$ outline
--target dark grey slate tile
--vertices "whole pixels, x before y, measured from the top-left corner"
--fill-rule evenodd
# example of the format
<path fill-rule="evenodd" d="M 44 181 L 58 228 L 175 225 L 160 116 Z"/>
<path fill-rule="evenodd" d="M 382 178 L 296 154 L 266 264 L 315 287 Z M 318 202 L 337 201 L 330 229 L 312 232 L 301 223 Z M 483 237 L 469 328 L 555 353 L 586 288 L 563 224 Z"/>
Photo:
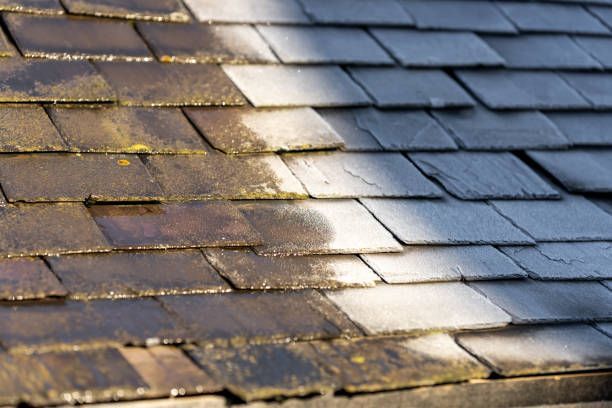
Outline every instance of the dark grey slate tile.
<path fill-rule="evenodd" d="M 312 26 L 308 27 L 302 26 L 271 26 L 261 25 L 257 28 L 284 64 L 317 64 L 326 63 L 349 64 L 392 64 L 393 60 L 367 32 L 360 28 L 345 28 Z"/>
<path fill-rule="evenodd" d="M 570 191 L 575 192 L 596 192 L 603 193 L 612 192 L 612 149 L 604 150 L 580 149 L 575 150 L 557 151 L 533 151 L 527 152 L 528 155 L 551 174 L 565 187 Z"/>
<path fill-rule="evenodd" d="M 431 107 L 436 108 L 472 106 L 474 103 L 471 97 L 453 80 L 445 72 L 438 70 L 409 70 L 397 68 L 351 68 L 350 72 L 353 78 L 364 87 L 373 98 L 378 107 Z"/>
<path fill-rule="evenodd" d="M 454 110 L 444 110 L 434 111 L 433 114 L 456 140 L 462 148 L 480 150 L 511 150 L 531 148 L 545 148 L 566 147 L 569 142 L 549 119 L 538 111 L 496 112 L 483 108 L 477 107 L 472 109 Z M 610 140 L 612 145 L 612 136 Z"/>
<path fill-rule="evenodd" d="M 473 31 L 514 33 L 516 30 L 512 24 L 508 21 L 494 4 L 490 2 L 486 2 L 470 0 L 403 0 L 402 4 L 415 19 L 417 27 L 428 29 L 447 29 Z"/>
<path fill-rule="evenodd" d="M 499 248 L 531 275 L 539 279 L 598 279 L 605 278 L 612 279 L 612 242 L 587 242 L 569 243 L 561 242 L 559 243 L 541 243 L 533 247 L 523 247 L 509 246 Z"/>
<path fill-rule="evenodd" d="M 560 198 L 559 193 L 529 168 L 526 164 L 510 153 L 463 152 L 435 153 L 413 153 L 408 155 L 424 173 L 437 180 L 452 194 L 462 199 L 472 200 L 498 198 L 503 199 L 519 199 Z"/>
<path fill-rule="evenodd" d="M 305 23 L 309 22 L 308 17 L 304 14 L 300 5 L 296 0 L 228 0 L 221 2 L 214 0 L 186 0 L 185 3 L 199 21 L 204 22 L 212 22 L 259 23 Z"/>
<path fill-rule="evenodd" d="M 527 280 L 476 282 L 468 284 L 485 295 L 488 299 L 511 315 L 513 323 L 523 324 L 528 323 L 575 321 L 590 321 L 598 319 L 612 319 L 612 291 L 608 290 L 597 282 L 547 282 Z"/>
<path fill-rule="evenodd" d="M 519 278 L 528 275 L 510 259 L 491 246 L 406 246 L 403 252 L 395 254 L 363 254 L 362 259 L 388 283 L 410 283 L 432 281 L 480 280 Z"/>
<path fill-rule="evenodd" d="M 293 66 L 248 65 L 242 66 L 232 65 L 224 65 L 224 70 L 230 78 L 246 96 L 255 107 L 305 106 L 324 107 L 366 105 L 370 104 L 370 99 L 360 87 L 341 69 L 335 66 L 319 66 L 315 67 Z"/>
<path fill-rule="evenodd" d="M 515 224 L 539 241 L 587 241 L 612 240 L 612 217 L 583 197 L 572 195 L 565 195 L 562 200 L 549 201 L 492 201 L 493 205 L 497 208 L 500 213 L 509 219 Z"/>
<path fill-rule="evenodd" d="M 594 69 L 601 68 L 600 64 L 566 35 L 539 35 L 506 36 L 484 36 L 484 40 L 506 61 L 506 66 L 510 68 L 547 69 Z"/>
<path fill-rule="evenodd" d="M 490 206 L 482 202 L 467 202 L 448 197 L 443 199 L 434 200 L 394 199 L 361 199 L 362 203 L 390 230 L 404 243 L 410 244 L 530 244 L 534 241 L 500 215 Z"/>
<path fill-rule="evenodd" d="M 587 108 L 591 105 L 577 92 L 572 88 L 557 74 L 553 72 L 519 71 L 487 70 L 473 71 L 461 70 L 456 72 L 459 78 L 488 108 L 495 109 L 567 109 Z"/>
<path fill-rule="evenodd" d="M 359 119 L 362 113 L 361 112 L 367 111 L 367 108 L 357 108 L 355 109 L 320 109 L 317 111 L 341 138 L 344 143 L 344 150 L 349 151 L 379 151 L 383 149 L 374 136 L 372 131 L 363 127 Z"/>
<path fill-rule="evenodd" d="M 298 0 L 302 3 L 305 13 L 315 21 L 321 23 L 367 25 L 365 24 L 378 25 L 413 25 L 414 23 L 412 18 L 401 6 L 396 0 L 335 0 L 332 2 L 325 0 Z"/>
<path fill-rule="evenodd" d="M 545 114 L 562 132 L 570 142 L 576 145 L 612 145 L 612 132 L 609 131 L 612 129 L 612 114 L 605 112 L 553 112 Z"/>
<path fill-rule="evenodd" d="M 602 73 L 584 73 L 572 72 L 570 73 L 561 73 L 562 77 L 584 98 L 593 105 L 594 109 L 605 109 L 612 108 L 612 76 Z"/>
<path fill-rule="evenodd" d="M 442 66 L 479 66 L 504 65 L 504 60 L 474 33 L 466 33 L 423 31 L 389 28 L 375 28 L 370 31 L 393 55 L 403 66 L 437 67 Z"/>
<path fill-rule="evenodd" d="M 573 38 L 576 43 L 596 60 L 605 68 L 612 68 L 612 38 L 601 36 L 574 36 Z"/>
<path fill-rule="evenodd" d="M 536 32 L 590 33 L 609 33 L 609 30 L 592 15 L 585 10 L 581 5 L 573 4 L 553 4 L 530 2 L 518 2 L 509 1 L 497 3 L 501 9 L 508 17 L 521 31 Z"/>

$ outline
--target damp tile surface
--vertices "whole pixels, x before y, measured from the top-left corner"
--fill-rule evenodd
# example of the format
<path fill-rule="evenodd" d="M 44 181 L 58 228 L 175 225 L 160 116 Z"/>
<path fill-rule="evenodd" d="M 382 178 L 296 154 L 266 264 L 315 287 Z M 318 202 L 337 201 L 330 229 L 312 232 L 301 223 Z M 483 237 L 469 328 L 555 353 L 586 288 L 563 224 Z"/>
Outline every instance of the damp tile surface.
<path fill-rule="evenodd" d="M 60 297 L 64 296 L 68 293 L 66 289 L 63 285 L 49 269 L 42 260 L 35 258 L 19 258 L 17 259 L 4 259 L 0 260 L 0 300 L 23 300 L 40 299 L 48 297 Z"/>
<path fill-rule="evenodd" d="M 70 13 L 106 17 L 122 18 L 140 20 L 166 21 L 179 22 L 185 22 L 191 20 L 188 13 L 178 0 L 131 0 L 127 2 L 120 0 L 62 0 L 63 4 Z"/>
<path fill-rule="evenodd" d="M 67 150 L 67 146 L 46 114 L 42 107 L 34 106 L 26 106 L 22 107 L 14 106 L 0 107 L 0 151 L 5 152 L 25 152 L 48 151 L 62 151 Z"/>

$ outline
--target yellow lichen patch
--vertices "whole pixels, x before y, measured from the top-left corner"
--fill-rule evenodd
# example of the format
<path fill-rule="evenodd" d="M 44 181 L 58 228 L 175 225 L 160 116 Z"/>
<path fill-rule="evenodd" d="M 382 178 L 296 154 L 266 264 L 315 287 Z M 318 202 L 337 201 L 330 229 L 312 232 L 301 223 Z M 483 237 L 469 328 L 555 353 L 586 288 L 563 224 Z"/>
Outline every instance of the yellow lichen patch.
<path fill-rule="evenodd" d="M 131 164 L 129 160 L 127 159 L 120 159 L 116 161 L 119 166 L 125 167 L 130 165 Z"/>
<path fill-rule="evenodd" d="M 144 144 L 140 144 L 136 143 L 138 144 L 133 144 L 125 149 L 127 150 L 125 151 L 132 152 L 148 152 L 152 150 L 150 147 Z"/>
<path fill-rule="evenodd" d="M 351 361 L 356 364 L 363 364 L 366 362 L 366 358 L 364 356 L 358 355 L 356 355 L 351 357 Z"/>

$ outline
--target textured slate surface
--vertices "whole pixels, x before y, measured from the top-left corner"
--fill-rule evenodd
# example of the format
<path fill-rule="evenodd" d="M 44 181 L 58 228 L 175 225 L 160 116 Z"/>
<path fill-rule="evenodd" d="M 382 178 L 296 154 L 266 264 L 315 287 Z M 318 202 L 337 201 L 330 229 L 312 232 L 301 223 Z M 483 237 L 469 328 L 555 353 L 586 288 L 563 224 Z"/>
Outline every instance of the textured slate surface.
<path fill-rule="evenodd" d="M 388 25 L 413 25 L 413 18 L 401 7 L 400 3 L 395 0 L 338 0 L 331 3 L 321 0 L 299 0 L 303 7 L 306 14 L 315 21 L 320 23 L 341 24 L 351 24 L 360 25 L 365 24 Z"/>
<path fill-rule="evenodd" d="M 569 73 L 563 73 L 563 78 L 582 95 L 585 99 L 591 103 L 594 108 L 598 109 L 611 108 L 612 106 L 612 97 L 610 97 L 610 91 L 612 91 L 612 81 L 607 75 L 603 75 L 596 73 L 581 73 L 571 72 Z"/>
<path fill-rule="evenodd" d="M 0 120 L 3 124 L 0 128 L 0 150 L 4 152 L 56 151 L 62 151 L 68 148 L 42 108 L 35 106 L 29 106 L 19 107 L 14 105 L 0 108 Z"/>
<path fill-rule="evenodd" d="M 38 299 L 50 297 L 62 297 L 66 295 L 67 291 L 57 278 L 45 264 L 42 260 L 35 258 L 22 258 L 18 259 L 5 259 L 0 262 L 0 300 L 25 300 Z"/>
<path fill-rule="evenodd" d="M 169 21 L 178 22 L 184 22 L 189 20 L 189 15 L 179 1 L 175 0 L 133 0 L 128 3 L 123 2 L 119 0 L 62 0 L 63 5 L 67 8 L 70 13 L 98 16 L 123 18 L 139 20 Z"/>
<path fill-rule="evenodd" d="M 31 13 L 36 14 L 48 14 L 52 15 L 57 14 L 63 14 L 64 12 L 63 8 L 58 0 L 0 0 L 0 10 L 5 11 L 14 11 Z"/>
<path fill-rule="evenodd" d="M 596 36 L 574 36 L 573 39 L 578 45 L 591 55 L 591 57 L 600 63 L 604 67 L 609 69 L 612 65 L 612 53 L 610 49 L 611 42 L 609 38 Z"/>
<path fill-rule="evenodd" d="M 303 12 L 297 0 L 230 0 L 224 3 L 220 3 L 214 0 L 185 0 L 185 3 L 194 14 L 199 21 L 208 22 L 221 22 L 225 23 L 229 22 L 248 23 L 304 23 L 308 22 L 308 18 Z"/>
<path fill-rule="evenodd" d="M 593 112 L 577 112 L 555 113 L 550 113 L 546 114 L 572 143 L 578 145 L 612 145 L 612 137 L 608 131 L 610 125 L 612 127 L 612 115 L 604 112 L 599 113 Z"/>
<path fill-rule="evenodd" d="M 365 110 L 361 107 L 356 109 L 319 109 L 318 112 L 342 139 L 344 143 L 344 150 L 353 151 L 379 151 L 384 149 L 374 136 L 374 132 L 368 128 L 364 128 L 359 118 Z"/>

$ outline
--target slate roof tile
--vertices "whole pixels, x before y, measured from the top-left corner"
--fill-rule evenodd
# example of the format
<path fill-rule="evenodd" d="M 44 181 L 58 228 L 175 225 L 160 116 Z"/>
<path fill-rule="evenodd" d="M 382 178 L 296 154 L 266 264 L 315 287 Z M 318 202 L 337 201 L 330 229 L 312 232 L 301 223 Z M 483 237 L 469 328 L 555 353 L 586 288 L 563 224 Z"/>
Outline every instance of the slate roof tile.
<path fill-rule="evenodd" d="M 609 336 L 610 337 L 612 337 L 612 323 L 597 323 L 595 327 L 603 333 Z"/>
<path fill-rule="evenodd" d="M 89 154 L 83 155 L 51 153 L 47 154 L 33 154 L 7 155 L 0 157 L 0 179 L 5 193 L 10 202 L 87 201 L 146 201 L 158 199 L 162 193 L 159 186 L 151 176 L 138 156 Z"/>
<path fill-rule="evenodd" d="M 591 106 L 575 89 L 571 87 L 557 74 L 553 72 L 524 71 L 486 70 L 475 71 L 460 70 L 456 72 L 458 77 L 476 96 L 482 102 L 491 109 L 583 109 Z"/>
<path fill-rule="evenodd" d="M 163 62 L 198 63 L 244 63 L 251 62 L 256 63 L 277 62 L 276 58 L 266 43 L 253 27 L 244 25 L 167 24 L 151 23 L 138 23 L 137 27 L 139 32 L 150 46 L 158 59 Z"/>
<path fill-rule="evenodd" d="M 453 195 L 461 199 L 472 200 L 497 198 L 514 199 L 560 198 L 559 193 L 515 156 L 510 153 L 466 152 L 461 151 L 449 153 L 412 153 L 408 156 L 418 167 L 421 171 L 437 180 Z"/>
<path fill-rule="evenodd" d="M 383 148 L 374 136 L 372 131 L 368 128 L 364 128 L 359 117 L 365 110 L 362 108 L 354 109 L 320 109 L 317 111 L 322 117 L 337 133 L 343 141 L 344 145 L 344 150 L 351 151 L 381 151 Z"/>
<path fill-rule="evenodd" d="M 549 373 L 606 368 L 612 366 L 612 356 L 609 352 L 612 348 L 612 339 L 607 337 L 590 326 L 584 325 L 561 325 L 558 326 L 509 327 L 499 331 L 480 333 L 465 333 L 458 336 L 459 343 L 480 359 L 485 361 L 499 373 L 508 376 Z"/>
<path fill-rule="evenodd" d="M 84 59 L 107 60 L 148 61 L 153 59 L 144 42 L 138 35 L 131 24 L 122 22 L 95 20 L 85 20 L 62 17 L 51 17 L 31 16 L 16 14 L 8 14 L 3 16 L 10 32 L 22 54 L 26 57 L 36 57 L 56 59 Z"/>
<path fill-rule="evenodd" d="M 59 0 L 0 0 L 0 11 L 4 11 L 21 12 L 37 14 L 63 14 L 64 10 Z"/>
<path fill-rule="evenodd" d="M 469 285 L 481 292 L 491 301 L 511 315 L 513 323 L 536 323 L 574 321 L 588 321 L 598 319 L 608 320 L 612 318 L 612 293 L 597 282 L 548 282 L 529 280 L 518 281 L 474 282 Z"/>
<path fill-rule="evenodd" d="M 606 69 L 612 68 L 612 52 L 610 47 L 612 46 L 612 39 L 610 38 L 599 36 L 573 36 L 573 40 L 594 59 L 600 63 Z"/>
<path fill-rule="evenodd" d="M 151 173 L 159 183 L 164 191 L 164 199 L 177 199 L 181 200 L 218 198 L 229 199 L 305 198 L 307 195 L 299 181 L 277 155 L 230 156 L 220 153 L 212 152 L 206 155 L 186 155 L 178 157 L 166 155 L 150 156 L 145 161 Z"/>
<path fill-rule="evenodd" d="M 612 96 L 609 95 L 612 90 L 612 78 L 605 74 L 569 72 L 567 73 L 562 73 L 564 80 L 578 92 L 588 101 L 592 104 L 595 109 L 605 109 L 612 108 Z"/>
<path fill-rule="evenodd" d="M 185 109 L 185 113 L 212 146 L 228 154 L 323 149 L 330 149 L 342 146 L 344 141 L 312 108 L 268 109 L 238 108 L 208 108 L 206 109 Z"/>
<path fill-rule="evenodd" d="M 608 131 L 612 125 L 612 115 L 606 112 L 551 112 L 546 114 L 571 142 L 576 145 L 612 145 L 612 134 Z"/>
<path fill-rule="evenodd" d="M 23 300 L 40 299 L 48 297 L 61 297 L 66 295 L 67 291 L 57 278 L 45 264 L 43 261 L 37 258 L 22 258 L 18 259 L 6 259 L 0 260 L 0 300 Z"/>
<path fill-rule="evenodd" d="M 366 287 L 373 286 L 378 279 L 377 275 L 356 256 L 352 255 L 320 255 L 275 257 L 258 255 L 250 249 L 226 249 L 208 248 L 204 252 L 210 263 L 227 279 L 238 289 L 253 289 L 257 290 L 272 289 L 332 288 L 349 287 Z"/>
<path fill-rule="evenodd" d="M 62 3 L 71 14 L 77 14 L 90 15 L 100 17 L 109 17 L 142 20 L 185 22 L 191 20 L 188 13 L 179 0 L 133 0 L 126 2 L 119 0 L 62 0 Z"/>
<path fill-rule="evenodd" d="M 380 285 L 375 288 L 364 288 L 346 289 L 339 291 L 327 291 L 326 295 L 355 322 L 371 334 L 442 330 L 460 330 L 504 326 L 510 321 L 509 316 L 482 296 L 462 283 L 451 282 L 449 283 L 430 283 L 403 285 Z"/>
<path fill-rule="evenodd" d="M 313 197 L 324 198 L 394 197 L 439 197 L 441 194 L 439 189 L 422 175 L 412 163 L 399 153 L 353 153 L 336 152 L 332 153 L 296 154 L 283 155 L 284 161 Z"/>
<path fill-rule="evenodd" d="M 336 66 L 277 66 L 255 65 L 238 66 L 224 65 L 224 69 L 227 74 L 255 107 L 293 107 L 300 106 L 323 107 L 367 105 L 371 101 L 361 88 L 355 84 L 343 70 Z"/>
<path fill-rule="evenodd" d="M 115 252 L 104 254 L 82 255 L 68 255 L 46 258 L 53 271 L 70 293 L 72 299 L 121 298 L 173 294 L 187 294 L 230 291 L 229 286 L 207 262 L 198 250 L 185 250 L 183 251 L 163 251 Z"/>
<path fill-rule="evenodd" d="M 535 111 L 497 112 L 480 107 L 470 109 L 454 110 L 436 110 L 432 113 L 465 150 L 512 150 L 530 148 L 545 148 L 566 147 L 569 142 L 554 124 L 540 112 Z"/>
<path fill-rule="evenodd" d="M 610 263 L 612 256 L 612 242 L 582 242 L 572 243 L 560 242 L 558 243 L 541 243 L 533 247 L 501 247 L 500 249 L 531 275 L 538 279 L 596 279 L 607 278 L 612 279 L 612 267 Z"/>
<path fill-rule="evenodd" d="M 427 244 L 431 245 L 442 244 L 528 244 L 533 243 L 532 238 L 521 231 L 500 215 L 490 206 L 482 202 L 467 202 L 448 197 L 437 200 L 383 199 L 371 198 L 360 200 L 398 239 L 407 244 Z"/>
<path fill-rule="evenodd" d="M 397 60 L 404 66 L 424 67 L 462 66 L 496 66 L 504 64 L 504 60 L 475 34 L 470 32 L 460 33 L 440 31 L 423 31 L 389 28 L 374 28 L 369 30 Z"/>
<path fill-rule="evenodd" d="M 9 42 L 5 34 L 1 31 L 0 32 L 0 57 L 10 57 L 15 55 L 15 51 L 13 47 Z"/>
<path fill-rule="evenodd" d="M 436 281 L 480 280 L 506 279 L 526 277 L 528 275 L 510 259 L 491 246 L 434 246 L 430 247 L 416 246 L 407 246 L 402 253 L 392 254 L 367 254 L 361 255 L 365 262 L 388 283 L 412 283 Z"/>
<path fill-rule="evenodd" d="M 97 67 L 116 93 L 121 105 L 134 106 L 180 106 L 225 105 L 243 105 L 245 101 L 240 93 L 219 67 L 212 65 L 190 65 L 147 63 L 140 64 L 125 62 L 97 62 Z"/>
<path fill-rule="evenodd" d="M 401 251 L 402 247 L 382 225 L 377 222 L 371 214 L 356 201 L 344 199 L 330 200 L 282 201 L 255 201 L 236 204 L 242 213 L 262 236 L 263 244 L 255 248 L 257 254 L 272 255 L 344 254 L 360 253 L 393 252 Z"/>
<path fill-rule="evenodd" d="M 612 10 L 610 7 L 591 5 L 588 6 L 588 11 L 598 18 L 599 18 L 602 23 L 609 27 L 612 27 Z"/>
<path fill-rule="evenodd" d="M 33 105 L 27 106 L 14 106 L 0 107 L 0 121 L 2 124 L 0 128 L 0 151 L 5 152 L 56 151 L 62 151 L 67 150 L 67 146 L 61 137 L 45 112 L 41 107 Z"/>
<path fill-rule="evenodd" d="M 389 65 L 394 62 L 390 57 L 365 30 L 358 28 L 321 27 L 317 26 L 270 26 L 263 25 L 256 27 L 284 64 L 358 64 Z"/>
<path fill-rule="evenodd" d="M 189 7 L 199 21 L 207 22 L 260 23 L 308 23 L 310 19 L 304 14 L 300 5 L 297 0 L 230 0 L 220 3 L 215 0 L 185 0 L 185 4 Z"/>
<path fill-rule="evenodd" d="M 395 0 L 337 0 L 331 3 L 324 0 L 299 0 L 308 16 L 318 23 L 329 24 L 382 25 L 414 25 L 412 17 L 401 7 L 400 3 Z"/>
<path fill-rule="evenodd" d="M 256 245 L 260 243 L 261 237 L 231 203 L 223 201 L 138 205 L 107 205 L 90 207 L 89 210 L 95 221 L 114 248 L 127 249 L 166 248 L 184 248 L 210 246 L 233 246 Z"/>
<path fill-rule="evenodd" d="M 443 108 L 473 106 L 475 101 L 452 79 L 445 72 L 438 70 L 411 70 L 396 68 L 350 68 L 349 71 L 355 81 L 361 84 L 372 97 L 378 107 L 422 107 Z"/>

